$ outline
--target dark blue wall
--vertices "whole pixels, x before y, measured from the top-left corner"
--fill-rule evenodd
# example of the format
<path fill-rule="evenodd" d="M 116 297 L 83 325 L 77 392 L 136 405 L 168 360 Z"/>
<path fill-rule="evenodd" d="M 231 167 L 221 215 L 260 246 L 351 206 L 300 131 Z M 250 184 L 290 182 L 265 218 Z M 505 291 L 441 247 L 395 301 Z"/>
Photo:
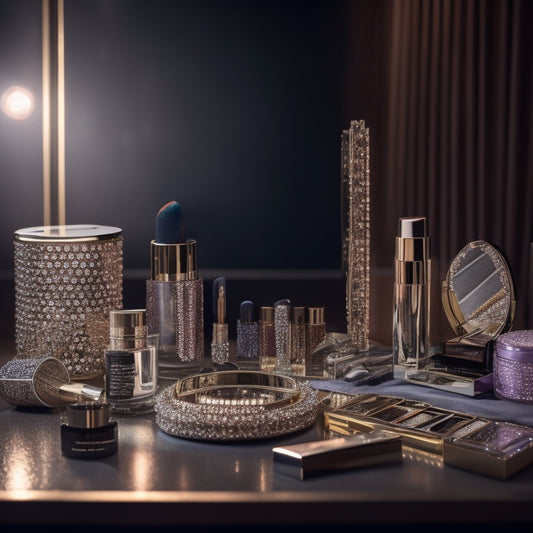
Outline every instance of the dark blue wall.
<path fill-rule="evenodd" d="M 198 240 L 199 268 L 337 268 L 340 264 L 339 136 L 342 127 L 341 106 L 342 42 L 340 14 L 334 3 L 319 1 L 286 1 L 254 2 L 243 0 L 158 1 L 96 0 L 66 4 L 66 19 L 68 219 L 73 222 L 94 222 L 116 225 L 124 229 L 126 269 L 149 267 L 149 242 L 154 236 L 154 219 L 158 209 L 169 200 L 177 200 L 183 208 L 188 236 Z"/>
<path fill-rule="evenodd" d="M 92 223 L 121 226 L 125 236 L 125 269 L 149 268 L 149 242 L 154 236 L 154 219 L 158 209 L 169 200 L 178 200 L 184 211 L 189 236 L 199 240 L 198 259 L 200 268 L 337 268 L 340 264 L 339 138 L 343 125 L 341 110 L 343 53 L 342 4 L 324 1 L 174 0 L 79 0 L 65 3 L 65 27 L 67 223 Z M 39 107 L 30 121 L 17 124 L 2 116 L 3 183 L 1 248 L 10 247 L 14 228 L 42 224 Z M 1 90 L 10 84 L 9 72 L 27 71 L 18 83 L 30 85 L 40 99 L 40 1 L 0 1 L 2 45 Z M 2 253 L 0 269 L 11 269 L 11 257 Z M 25 151 L 15 158 L 13 147 L 6 149 L 6 138 Z M 16 57 L 11 53 L 22 43 L 23 50 Z"/>

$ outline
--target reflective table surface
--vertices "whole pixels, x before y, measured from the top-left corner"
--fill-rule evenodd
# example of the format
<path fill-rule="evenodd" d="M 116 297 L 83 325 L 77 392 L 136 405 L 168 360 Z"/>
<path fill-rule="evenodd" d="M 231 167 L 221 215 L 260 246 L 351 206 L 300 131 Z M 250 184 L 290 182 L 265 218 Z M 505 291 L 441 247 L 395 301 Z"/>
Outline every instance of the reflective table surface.
<path fill-rule="evenodd" d="M 198 442 L 168 435 L 158 428 L 153 414 L 115 417 L 119 428 L 119 452 L 114 456 L 97 460 L 72 459 L 61 455 L 60 428 L 63 408 L 42 410 L 15 408 L 0 399 L 0 525 L 21 526 L 94 527 L 156 527 L 195 526 L 206 528 L 289 525 L 296 529 L 310 526 L 381 525 L 402 525 L 422 528 L 429 524 L 480 524 L 490 526 L 533 523 L 533 466 L 528 467 L 507 480 L 501 481 L 443 465 L 438 456 L 404 450 L 402 463 L 330 473 L 303 480 L 281 473 L 274 467 L 272 452 L 273 447 L 322 439 L 324 435 L 322 416 L 308 429 L 276 438 L 241 442 Z M 491 410 L 494 418 L 501 412 L 504 418 L 515 409 L 522 423 L 533 420 L 533 406 L 519 405 L 489 397 L 482 404 L 471 398 L 460 398 L 465 411 Z M 426 396 L 436 391 L 400 383 L 361 387 L 361 391 L 391 389 L 398 394 Z M 345 383 L 317 382 L 314 387 L 359 392 L 358 387 Z M 443 402 L 458 402 L 450 394 L 437 391 Z M 0 360 L 1 365 L 11 357 L 4 352 Z"/>

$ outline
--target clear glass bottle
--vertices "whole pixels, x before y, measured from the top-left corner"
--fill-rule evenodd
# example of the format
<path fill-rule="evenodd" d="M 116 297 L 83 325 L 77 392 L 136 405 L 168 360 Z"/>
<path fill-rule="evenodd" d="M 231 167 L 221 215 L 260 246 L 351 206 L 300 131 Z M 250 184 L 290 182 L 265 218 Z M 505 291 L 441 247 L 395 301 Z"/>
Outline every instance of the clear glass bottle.
<path fill-rule="evenodd" d="M 204 346 L 204 288 L 203 279 L 198 277 L 196 254 L 197 242 L 189 238 L 185 243 L 170 244 L 151 242 L 151 279 L 146 281 L 146 305 L 148 330 L 150 334 L 158 335 L 158 377 L 163 379 L 175 380 L 198 371 L 202 368 L 205 359 Z"/>
<path fill-rule="evenodd" d="M 132 310 L 115 310 L 110 312 L 110 347 L 105 353 L 105 381 L 106 399 L 112 412 L 123 414 L 139 414 L 151 412 L 154 408 L 154 397 L 157 390 L 158 377 L 157 356 L 158 335 L 148 335 L 146 323 L 146 312 L 143 308 Z"/>

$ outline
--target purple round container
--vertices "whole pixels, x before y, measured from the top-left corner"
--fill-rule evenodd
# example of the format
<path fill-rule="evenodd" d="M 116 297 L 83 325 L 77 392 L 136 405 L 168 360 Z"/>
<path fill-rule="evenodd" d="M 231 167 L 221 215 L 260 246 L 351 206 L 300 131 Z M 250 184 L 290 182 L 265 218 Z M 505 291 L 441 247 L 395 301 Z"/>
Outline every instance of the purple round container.
<path fill-rule="evenodd" d="M 533 330 L 518 330 L 503 334 L 496 338 L 493 368 L 494 391 L 497 397 L 525 403 L 533 403 Z"/>

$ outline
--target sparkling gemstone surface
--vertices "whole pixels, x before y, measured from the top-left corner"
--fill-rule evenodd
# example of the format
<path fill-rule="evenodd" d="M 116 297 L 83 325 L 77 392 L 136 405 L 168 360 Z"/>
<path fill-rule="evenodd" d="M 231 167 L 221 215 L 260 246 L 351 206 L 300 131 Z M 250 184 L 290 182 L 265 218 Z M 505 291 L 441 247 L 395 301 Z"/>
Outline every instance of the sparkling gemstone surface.
<path fill-rule="evenodd" d="M 109 338 L 109 310 L 122 308 L 123 244 L 121 236 L 106 240 L 98 240 L 83 242 L 27 242 L 14 240 L 15 275 L 15 296 L 16 352 L 18 358 L 56 357 L 65 364 L 72 379 L 80 379 L 100 375 L 103 371 L 103 354 Z"/>
<path fill-rule="evenodd" d="M 351 121 L 349 129 L 342 132 L 341 141 L 341 179 L 343 195 L 344 227 L 343 256 L 347 276 L 346 291 L 347 331 L 355 348 L 359 350 L 367 350 L 369 346 L 370 236 L 370 170 L 369 131 L 363 120 Z"/>

